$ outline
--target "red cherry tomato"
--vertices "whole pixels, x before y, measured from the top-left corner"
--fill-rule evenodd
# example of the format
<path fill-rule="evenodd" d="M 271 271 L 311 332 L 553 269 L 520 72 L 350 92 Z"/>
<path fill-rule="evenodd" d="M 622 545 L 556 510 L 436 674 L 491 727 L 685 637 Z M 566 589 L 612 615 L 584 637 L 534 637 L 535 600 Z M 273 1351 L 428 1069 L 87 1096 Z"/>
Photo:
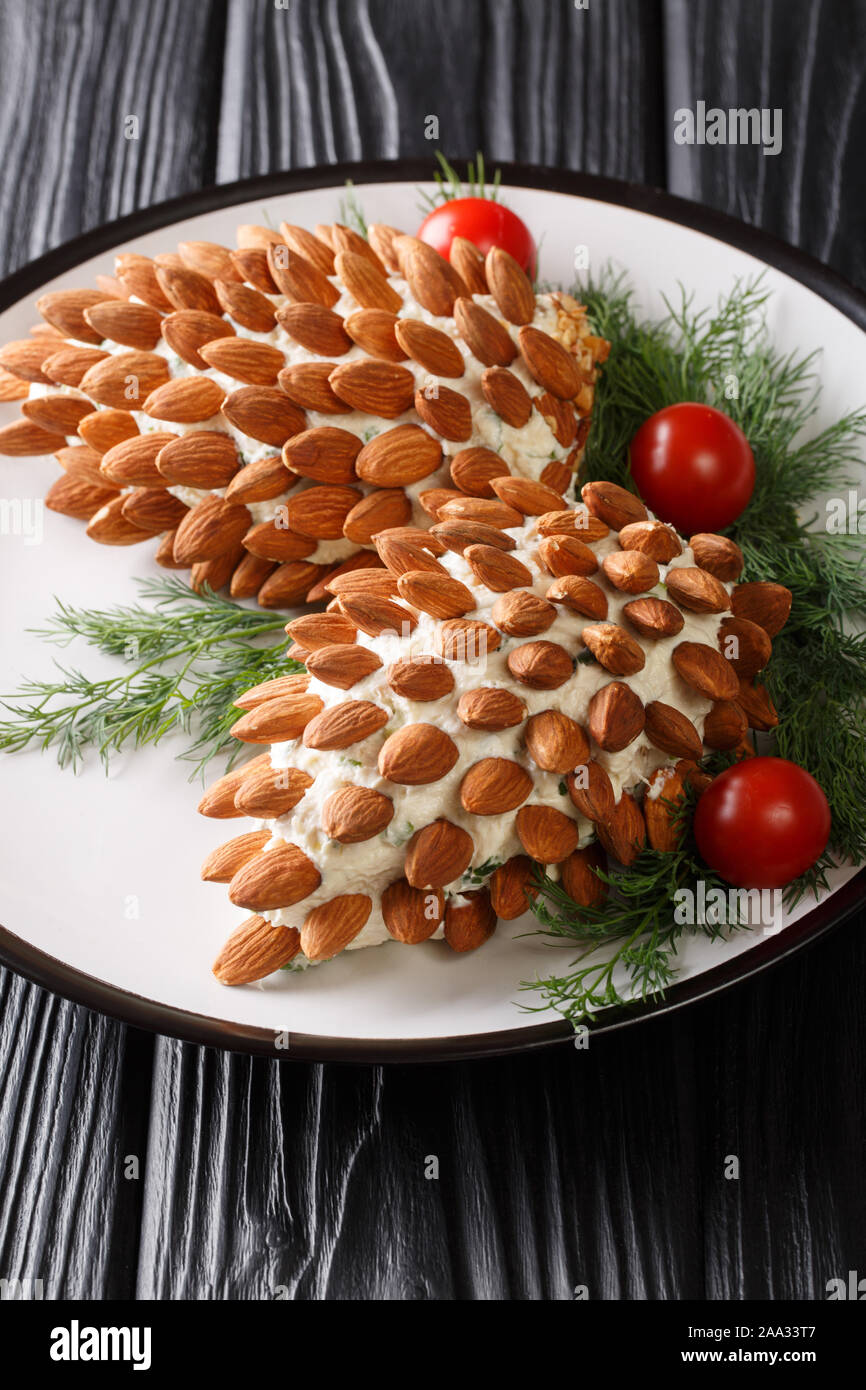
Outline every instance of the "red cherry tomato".
<path fill-rule="evenodd" d="M 780 888 L 804 872 L 817 860 L 828 842 L 831 826 L 831 814 L 825 794 L 813 777 L 798 765 L 785 759 L 761 756 L 748 759 L 729 768 L 713 780 L 698 802 L 694 819 L 694 830 L 698 848 L 705 862 L 732 885 L 749 888 Z"/>
<path fill-rule="evenodd" d="M 535 245 L 526 225 L 514 212 L 497 202 L 477 197 L 469 197 L 449 200 L 439 206 L 424 219 L 418 231 L 418 237 L 436 249 L 443 257 L 448 258 L 452 241 L 455 236 L 463 237 L 474 243 L 484 256 L 493 245 L 503 248 L 533 277 L 535 272 Z"/>
<path fill-rule="evenodd" d="M 754 457 L 746 436 L 730 417 L 713 407 L 697 403 L 681 403 L 666 408 L 651 416 L 636 433 L 630 445 L 631 471 L 641 497 L 659 518 L 670 523 L 687 536 L 700 532 L 716 532 L 730 525 L 743 511 L 752 495 L 755 481 Z"/>

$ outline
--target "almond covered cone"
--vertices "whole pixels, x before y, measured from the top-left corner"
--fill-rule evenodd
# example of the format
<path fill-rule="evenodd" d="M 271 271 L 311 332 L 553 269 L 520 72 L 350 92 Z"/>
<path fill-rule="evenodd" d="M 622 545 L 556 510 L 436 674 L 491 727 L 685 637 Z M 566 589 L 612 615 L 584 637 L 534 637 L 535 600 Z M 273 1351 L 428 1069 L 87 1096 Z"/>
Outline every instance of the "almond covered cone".
<path fill-rule="evenodd" d="M 320 961 L 347 950 L 393 939 L 409 945 L 440 936 L 457 952 L 479 948 L 497 925 L 524 912 L 540 865 L 582 905 L 598 902 L 605 892 L 594 870 L 611 858 L 628 865 L 645 845 L 672 849 L 679 831 L 668 814 L 706 749 L 747 749 L 747 728 L 770 728 L 776 713 L 756 678 L 770 656 L 770 632 L 785 620 L 785 591 L 775 584 L 737 585 L 743 556 L 723 537 L 695 536 L 693 548 L 670 528 L 650 518 L 636 497 L 610 484 L 587 484 L 581 505 L 570 511 L 545 484 L 511 477 L 492 480 L 492 499 L 474 499 L 481 512 L 447 501 L 430 531 L 394 526 L 376 537 L 384 569 L 357 571 L 329 581 L 330 611 L 295 618 L 286 630 L 306 655 L 307 676 L 260 686 L 243 698 L 235 736 L 266 751 L 210 788 L 200 809 L 209 816 L 258 818 L 206 863 L 232 868 L 228 894 L 238 907 L 299 936 L 298 961 Z M 245 973 L 234 952 L 231 983 L 260 977 Z M 264 957 L 257 941 L 251 972 Z"/>
<path fill-rule="evenodd" d="M 20 420 L 0 430 L 0 453 L 55 453 L 65 473 L 46 499 L 50 508 L 86 520 L 88 537 L 106 545 L 128 545 L 160 536 L 157 559 L 167 567 L 191 569 L 191 582 L 230 582 L 233 593 L 273 607 L 303 603 L 339 565 L 352 564 L 379 531 L 399 525 L 429 526 L 449 499 L 493 500 L 494 477 L 528 477 L 563 493 L 584 453 L 598 367 L 609 345 L 592 334 L 582 307 L 565 293 L 535 294 L 523 270 L 503 251 L 494 248 L 485 260 L 465 241 L 455 252 L 456 269 L 424 243 L 385 227 L 372 228 L 370 244 L 343 226 L 306 230 L 283 223 L 280 234 L 242 226 L 237 250 L 191 241 L 153 259 L 125 252 L 116 259 L 116 278 L 99 289 L 51 291 L 37 302 L 51 331 L 0 349 L 2 379 L 27 391 Z"/>

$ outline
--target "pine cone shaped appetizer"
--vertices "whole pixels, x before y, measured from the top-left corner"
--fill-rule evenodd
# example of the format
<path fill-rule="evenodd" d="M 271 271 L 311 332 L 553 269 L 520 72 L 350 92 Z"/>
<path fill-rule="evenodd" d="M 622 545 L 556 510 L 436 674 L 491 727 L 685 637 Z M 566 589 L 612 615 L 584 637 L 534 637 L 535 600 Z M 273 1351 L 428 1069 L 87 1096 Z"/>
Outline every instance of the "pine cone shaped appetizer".
<path fill-rule="evenodd" d="M 160 536 L 156 559 L 169 568 L 190 570 L 193 587 L 230 585 L 232 595 L 275 608 L 321 598 L 326 576 L 381 563 L 370 547 L 375 533 L 398 525 L 429 525 L 452 499 L 493 499 L 492 479 L 511 475 L 539 480 L 561 494 L 579 465 L 589 427 L 596 373 L 609 345 L 592 334 L 583 310 L 568 294 L 536 294 L 523 271 L 506 252 L 494 248 L 485 259 L 465 240 L 456 247 L 453 266 L 425 243 L 386 227 L 372 227 L 369 243 L 346 226 L 318 227 L 315 234 L 284 223 L 279 234 L 262 227 L 240 227 L 236 252 L 208 242 L 181 242 L 176 255 L 118 255 L 115 279 L 101 280 L 99 288 L 50 292 L 37 302 L 46 322 L 32 338 L 0 349 L 0 392 L 6 400 L 26 393 L 20 420 L 0 430 L 0 453 L 55 454 L 64 472 L 45 498 L 49 508 L 87 521 L 87 536 L 105 545 L 130 545 Z"/>
<path fill-rule="evenodd" d="M 767 695 L 753 680 L 769 659 L 771 637 L 785 621 L 791 596 L 780 585 L 736 584 L 743 558 L 731 540 L 706 534 L 685 541 L 648 515 L 637 497 L 609 483 L 586 484 L 582 505 L 570 511 L 554 489 L 533 480 L 506 476 L 491 479 L 492 497 L 452 497 L 430 530 L 390 526 L 375 537 L 383 568 L 345 573 L 327 581 L 329 609 L 293 619 L 286 631 L 307 653 L 308 674 L 287 676 L 247 692 L 234 736 L 267 750 L 211 787 L 198 809 L 214 818 L 255 817 L 257 825 L 216 850 L 203 866 L 203 878 L 227 883 L 231 902 L 253 914 L 230 936 L 213 969 L 228 985 L 254 981 L 300 956 L 310 963 L 391 939 L 412 945 L 439 936 L 458 952 L 481 947 L 501 918 L 517 918 L 525 909 L 539 865 L 556 876 L 577 903 L 599 902 L 605 889 L 593 870 L 611 857 L 628 865 L 645 843 L 670 849 L 678 833 L 669 811 L 705 750 L 745 747 L 748 727 L 769 729 L 777 718 Z"/>

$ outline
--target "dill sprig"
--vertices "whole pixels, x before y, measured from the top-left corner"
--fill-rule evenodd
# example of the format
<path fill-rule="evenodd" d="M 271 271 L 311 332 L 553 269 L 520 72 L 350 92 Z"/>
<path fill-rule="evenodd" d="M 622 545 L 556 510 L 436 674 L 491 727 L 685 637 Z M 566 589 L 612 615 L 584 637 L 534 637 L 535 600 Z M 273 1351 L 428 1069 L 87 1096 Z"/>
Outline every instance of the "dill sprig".
<path fill-rule="evenodd" d="M 18 692 L 0 701 L 11 717 L 0 721 L 0 749 L 13 753 L 32 745 L 55 748 L 60 766 L 78 769 L 88 749 L 94 749 L 105 764 L 122 748 L 154 744 L 176 729 L 192 736 L 181 756 L 194 762 L 193 776 L 224 751 L 229 767 L 242 750 L 227 732 L 239 714 L 232 701 L 251 685 L 304 668 L 285 658 L 286 638 L 264 646 L 261 639 L 284 628 L 284 617 L 243 607 L 207 588 L 196 594 L 175 576 L 137 580 L 142 596 L 155 606 L 120 605 L 105 609 L 79 609 L 56 599 L 57 611 L 37 635 L 54 645 L 65 646 L 77 638 L 105 654 L 126 660 L 130 670 L 96 680 L 80 670 L 57 663 L 54 679 L 25 680 Z"/>
<path fill-rule="evenodd" d="M 438 190 L 432 195 L 418 188 L 421 210 L 428 213 L 445 202 L 460 198 L 471 197 L 497 201 L 501 186 L 501 170 L 495 169 L 492 182 L 487 185 L 484 155 L 481 151 L 477 151 L 475 160 L 467 161 L 467 179 L 463 181 L 443 153 L 437 150 L 436 158 L 440 168 L 433 175 Z"/>
<path fill-rule="evenodd" d="M 340 221 L 351 228 L 364 238 L 368 240 L 368 225 L 352 179 L 347 179 L 345 183 L 345 193 L 339 204 L 339 211 Z"/>

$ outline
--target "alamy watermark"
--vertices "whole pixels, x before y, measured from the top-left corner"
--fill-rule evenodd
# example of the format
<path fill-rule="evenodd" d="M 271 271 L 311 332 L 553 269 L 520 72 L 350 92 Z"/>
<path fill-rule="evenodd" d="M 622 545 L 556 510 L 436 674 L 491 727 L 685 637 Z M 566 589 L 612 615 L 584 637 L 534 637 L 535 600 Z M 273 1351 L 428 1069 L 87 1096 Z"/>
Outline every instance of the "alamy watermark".
<path fill-rule="evenodd" d="M 678 108 L 674 113 L 674 142 L 679 145 L 760 145 L 764 155 L 778 155 L 782 147 L 782 108 L 708 108 L 706 102 L 698 101 L 695 108 Z"/>

